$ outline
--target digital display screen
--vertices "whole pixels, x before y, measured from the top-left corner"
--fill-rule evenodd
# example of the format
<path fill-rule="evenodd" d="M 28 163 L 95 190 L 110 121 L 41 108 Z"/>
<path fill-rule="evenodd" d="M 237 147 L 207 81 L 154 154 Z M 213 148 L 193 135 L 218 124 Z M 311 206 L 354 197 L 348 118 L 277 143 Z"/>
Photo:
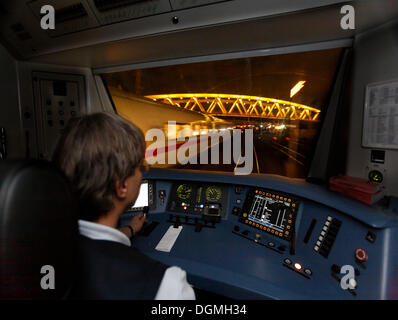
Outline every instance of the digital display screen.
<path fill-rule="evenodd" d="M 140 187 L 139 194 L 137 198 L 137 199 L 132 207 L 133 208 L 139 208 L 144 207 L 149 205 L 148 202 L 149 204 L 148 194 L 149 196 L 148 189 L 148 182 L 143 182 Z"/>
<path fill-rule="evenodd" d="M 245 205 L 243 216 L 243 222 L 257 228 L 275 235 L 289 240 L 293 231 L 296 214 L 297 205 L 295 201 L 291 198 L 265 191 L 266 190 L 252 190 L 249 195 Z"/>

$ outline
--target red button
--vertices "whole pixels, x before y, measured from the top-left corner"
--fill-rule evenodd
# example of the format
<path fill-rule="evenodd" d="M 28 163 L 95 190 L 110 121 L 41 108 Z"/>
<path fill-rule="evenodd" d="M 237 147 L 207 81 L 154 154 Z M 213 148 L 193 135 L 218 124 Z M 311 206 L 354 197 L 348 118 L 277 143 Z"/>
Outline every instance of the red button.
<path fill-rule="evenodd" d="M 357 248 L 359 249 L 356 249 L 355 253 L 355 257 L 358 261 L 362 262 L 366 262 L 368 258 L 368 256 L 366 252 L 366 251 L 361 248 Z"/>

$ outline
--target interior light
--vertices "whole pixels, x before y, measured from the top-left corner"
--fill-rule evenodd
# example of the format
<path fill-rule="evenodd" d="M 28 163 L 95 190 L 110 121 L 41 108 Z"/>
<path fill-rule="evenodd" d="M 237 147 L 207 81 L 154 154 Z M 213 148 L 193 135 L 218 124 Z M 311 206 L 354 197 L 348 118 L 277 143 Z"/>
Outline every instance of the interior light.
<path fill-rule="evenodd" d="M 301 270 L 302 268 L 301 264 L 300 264 L 296 262 L 295 264 L 294 262 L 294 266 L 297 270 Z"/>
<path fill-rule="evenodd" d="M 307 82 L 305 81 L 300 81 L 291 89 L 290 94 L 290 98 L 291 98 L 296 94 L 303 88 L 305 83 Z"/>

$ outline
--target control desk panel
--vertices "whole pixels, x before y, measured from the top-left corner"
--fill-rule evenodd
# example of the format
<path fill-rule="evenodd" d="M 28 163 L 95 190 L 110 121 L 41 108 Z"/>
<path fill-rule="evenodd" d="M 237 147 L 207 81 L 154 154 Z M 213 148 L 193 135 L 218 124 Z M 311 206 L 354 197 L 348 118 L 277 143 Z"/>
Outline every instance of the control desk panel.
<path fill-rule="evenodd" d="M 154 204 L 146 217 L 157 225 L 143 236 L 134 237 L 133 244 L 143 253 L 168 265 L 177 265 L 187 271 L 189 282 L 195 287 L 236 299 L 398 299 L 398 218 L 317 186 L 300 181 L 274 176 L 257 176 L 239 177 L 227 174 L 197 173 L 159 169 L 153 169 L 146 174 L 145 180 L 153 184 Z M 183 227 L 170 252 L 156 251 L 156 246 L 170 226 Z M 134 213 L 126 211 L 121 220 L 121 225 L 126 224 Z"/>

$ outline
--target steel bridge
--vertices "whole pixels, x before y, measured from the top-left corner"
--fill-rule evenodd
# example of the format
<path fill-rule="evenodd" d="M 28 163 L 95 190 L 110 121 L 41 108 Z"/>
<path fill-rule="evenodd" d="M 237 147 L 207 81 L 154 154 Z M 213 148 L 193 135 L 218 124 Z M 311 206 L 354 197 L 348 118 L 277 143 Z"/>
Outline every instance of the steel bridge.
<path fill-rule="evenodd" d="M 242 95 L 226 94 L 202 93 L 185 93 L 183 94 L 172 94 L 150 95 L 146 97 L 156 101 L 162 102 L 176 107 L 213 115 L 218 116 L 253 117 L 267 118 L 297 120 L 319 121 L 320 110 L 312 107 L 296 103 L 282 100 L 264 97 Z"/>

